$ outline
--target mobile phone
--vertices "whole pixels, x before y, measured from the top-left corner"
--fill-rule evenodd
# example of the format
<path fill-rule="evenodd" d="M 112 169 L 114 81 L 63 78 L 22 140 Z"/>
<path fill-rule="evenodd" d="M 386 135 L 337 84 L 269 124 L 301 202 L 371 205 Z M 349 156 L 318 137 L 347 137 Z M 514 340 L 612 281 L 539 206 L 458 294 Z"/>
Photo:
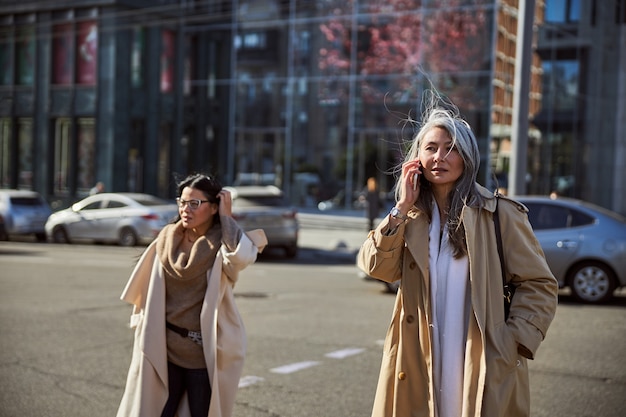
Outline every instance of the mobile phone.
<path fill-rule="evenodd" d="M 413 177 L 413 190 L 415 191 L 417 188 L 417 186 L 419 178 L 419 173 L 416 172 Z M 422 167 L 421 163 L 422 162 L 418 161 L 418 166 L 421 172 Z"/>

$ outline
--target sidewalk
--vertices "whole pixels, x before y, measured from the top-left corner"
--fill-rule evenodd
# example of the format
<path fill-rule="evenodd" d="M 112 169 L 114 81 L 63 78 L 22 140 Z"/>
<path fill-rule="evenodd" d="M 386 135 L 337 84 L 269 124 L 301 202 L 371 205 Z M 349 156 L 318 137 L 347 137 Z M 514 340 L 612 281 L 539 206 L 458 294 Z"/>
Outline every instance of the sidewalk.
<path fill-rule="evenodd" d="M 355 262 L 357 253 L 368 234 L 368 223 L 362 211 L 315 212 L 311 211 L 298 214 L 301 227 L 299 241 L 299 246 L 303 248 L 317 249 L 317 256 L 331 257 L 348 262 Z"/>

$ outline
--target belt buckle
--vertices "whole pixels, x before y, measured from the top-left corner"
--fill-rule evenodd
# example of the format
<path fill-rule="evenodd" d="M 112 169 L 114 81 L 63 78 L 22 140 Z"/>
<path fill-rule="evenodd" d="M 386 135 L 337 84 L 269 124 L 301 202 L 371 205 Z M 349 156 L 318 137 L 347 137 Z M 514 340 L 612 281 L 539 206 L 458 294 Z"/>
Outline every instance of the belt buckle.
<path fill-rule="evenodd" d="M 200 331 L 193 331 L 189 330 L 188 333 L 187 337 L 193 341 L 195 343 L 201 346 L 202 346 L 202 336 Z"/>

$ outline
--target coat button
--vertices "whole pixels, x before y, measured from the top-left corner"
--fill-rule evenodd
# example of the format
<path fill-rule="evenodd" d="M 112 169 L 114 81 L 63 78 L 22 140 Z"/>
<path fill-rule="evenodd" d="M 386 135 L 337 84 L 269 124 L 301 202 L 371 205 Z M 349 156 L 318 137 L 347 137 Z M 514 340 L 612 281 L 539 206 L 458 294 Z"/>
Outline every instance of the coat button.
<path fill-rule="evenodd" d="M 405 372 L 399 372 L 398 377 L 399 380 L 404 380 L 406 379 L 406 375 Z"/>
<path fill-rule="evenodd" d="M 414 262 L 410 262 L 409 267 L 409 269 L 413 270 L 414 268 L 415 270 L 416 264 L 415 262 Z"/>
<path fill-rule="evenodd" d="M 409 323 L 409 324 L 414 322 L 415 318 L 413 315 L 408 315 L 406 319 L 407 323 Z"/>

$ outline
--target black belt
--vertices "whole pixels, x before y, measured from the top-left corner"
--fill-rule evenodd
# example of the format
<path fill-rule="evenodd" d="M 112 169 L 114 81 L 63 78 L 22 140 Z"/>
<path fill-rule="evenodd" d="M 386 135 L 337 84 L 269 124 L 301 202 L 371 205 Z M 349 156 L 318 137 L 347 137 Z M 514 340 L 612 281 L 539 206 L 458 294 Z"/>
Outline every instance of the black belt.
<path fill-rule="evenodd" d="M 188 338 L 198 345 L 202 346 L 202 336 L 200 331 L 192 331 L 175 325 L 171 323 L 166 321 L 166 327 L 171 330 L 177 333 L 183 337 Z"/>

